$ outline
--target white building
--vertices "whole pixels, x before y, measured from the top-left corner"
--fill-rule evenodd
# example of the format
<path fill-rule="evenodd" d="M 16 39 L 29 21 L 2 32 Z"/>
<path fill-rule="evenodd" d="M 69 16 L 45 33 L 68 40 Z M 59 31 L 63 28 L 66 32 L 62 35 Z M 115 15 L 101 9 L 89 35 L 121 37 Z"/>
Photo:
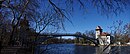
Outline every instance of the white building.
<path fill-rule="evenodd" d="M 97 26 L 95 30 L 96 30 L 96 37 L 95 38 L 99 40 L 99 44 L 102 45 L 109 45 L 111 41 L 110 42 L 111 38 L 110 40 L 110 34 L 106 32 L 101 31 L 104 30 L 99 26 Z"/>

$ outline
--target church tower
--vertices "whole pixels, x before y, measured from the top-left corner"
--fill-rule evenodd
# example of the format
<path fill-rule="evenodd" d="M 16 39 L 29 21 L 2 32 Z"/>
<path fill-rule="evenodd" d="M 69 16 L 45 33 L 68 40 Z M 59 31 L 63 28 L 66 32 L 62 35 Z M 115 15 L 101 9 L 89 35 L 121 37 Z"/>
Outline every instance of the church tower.
<path fill-rule="evenodd" d="M 100 34 L 101 36 L 102 30 L 103 29 L 99 26 L 97 26 L 95 30 L 96 30 L 96 38 L 95 36 L 96 40 Z"/>

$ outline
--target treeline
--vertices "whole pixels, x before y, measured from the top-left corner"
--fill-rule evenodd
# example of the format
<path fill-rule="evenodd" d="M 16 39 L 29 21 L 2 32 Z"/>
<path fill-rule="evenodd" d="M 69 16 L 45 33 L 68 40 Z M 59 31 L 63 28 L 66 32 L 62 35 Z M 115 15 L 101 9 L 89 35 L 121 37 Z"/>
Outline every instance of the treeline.
<path fill-rule="evenodd" d="M 61 38 L 63 39 L 57 38 L 52 38 L 47 40 L 41 43 L 44 44 L 74 44 L 78 43 L 83 44 L 91 44 L 92 42 L 87 40 L 83 38 L 72 38 L 74 39 L 68 38 L 69 39 Z"/>

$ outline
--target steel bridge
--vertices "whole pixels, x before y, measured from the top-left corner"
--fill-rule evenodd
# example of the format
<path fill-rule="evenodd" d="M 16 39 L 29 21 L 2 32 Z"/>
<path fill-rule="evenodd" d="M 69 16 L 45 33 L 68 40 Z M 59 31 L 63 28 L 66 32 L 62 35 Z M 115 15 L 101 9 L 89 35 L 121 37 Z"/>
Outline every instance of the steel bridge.
<path fill-rule="evenodd" d="M 45 33 L 41 34 L 38 38 L 38 42 L 42 42 L 47 40 L 51 38 L 59 37 L 66 36 L 71 36 L 83 38 L 88 40 L 92 42 L 97 46 L 99 43 L 98 39 L 92 38 L 87 36 L 83 34 L 79 34 L 75 33 L 76 34 L 66 33 Z"/>

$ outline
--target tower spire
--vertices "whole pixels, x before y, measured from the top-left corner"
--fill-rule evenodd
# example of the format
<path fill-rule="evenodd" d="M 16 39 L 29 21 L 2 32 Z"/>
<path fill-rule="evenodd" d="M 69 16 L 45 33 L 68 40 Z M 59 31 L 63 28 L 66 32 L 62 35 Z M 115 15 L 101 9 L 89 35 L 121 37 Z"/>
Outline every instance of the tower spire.
<path fill-rule="evenodd" d="M 97 26 L 95 30 L 96 30 L 96 40 L 100 34 L 101 36 L 102 30 L 101 26 Z"/>

